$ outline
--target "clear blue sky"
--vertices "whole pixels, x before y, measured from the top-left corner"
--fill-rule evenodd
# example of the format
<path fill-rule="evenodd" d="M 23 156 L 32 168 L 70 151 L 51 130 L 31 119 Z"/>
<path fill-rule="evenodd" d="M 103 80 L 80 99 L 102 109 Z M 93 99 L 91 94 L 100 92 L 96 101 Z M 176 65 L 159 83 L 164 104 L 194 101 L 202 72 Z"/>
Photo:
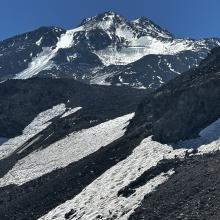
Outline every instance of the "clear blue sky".
<path fill-rule="evenodd" d="M 66 28 L 72 28 L 78 25 L 82 19 L 88 17 L 107 11 L 115 11 L 129 19 L 133 19 L 142 16 L 148 17 L 161 26 L 167 29 L 178 37 L 190 37 L 194 38 L 213 37 L 220 37 L 220 0 L 1 0 L 0 11 L 0 38 L 1 40 L 11 36 L 38 28 L 40 26 L 60 26 Z"/>

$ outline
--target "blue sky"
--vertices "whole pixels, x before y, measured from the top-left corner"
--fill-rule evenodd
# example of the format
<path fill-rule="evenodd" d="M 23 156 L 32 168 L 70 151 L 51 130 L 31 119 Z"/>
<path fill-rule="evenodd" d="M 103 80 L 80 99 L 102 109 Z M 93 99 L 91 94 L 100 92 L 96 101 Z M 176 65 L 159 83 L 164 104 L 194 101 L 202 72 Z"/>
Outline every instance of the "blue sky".
<path fill-rule="evenodd" d="M 82 19 L 88 17 L 107 11 L 115 11 L 129 19 L 133 19 L 142 16 L 148 17 L 161 26 L 167 29 L 174 34 L 179 37 L 203 38 L 204 37 L 220 37 L 220 30 L 219 26 L 220 20 L 220 15 L 219 11 L 220 7 L 220 0 L 1 0 L 0 15 L 0 38 L 1 40 L 11 36 L 38 28 L 40 26 L 60 26 L 66 28 L 72 28 L 78 25 Z"/>

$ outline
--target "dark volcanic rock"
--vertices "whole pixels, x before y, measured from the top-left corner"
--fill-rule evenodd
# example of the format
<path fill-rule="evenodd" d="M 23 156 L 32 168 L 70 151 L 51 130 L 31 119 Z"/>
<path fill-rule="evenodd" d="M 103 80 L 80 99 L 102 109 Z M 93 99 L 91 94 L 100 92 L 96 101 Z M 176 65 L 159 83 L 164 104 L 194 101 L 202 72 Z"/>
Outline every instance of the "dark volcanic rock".
<path fill-rule="evenodd" d="M 134 213 L 130 216 L 129 220 L 174 220 L 178 219 L 185 220 L 218 220 L 220 215 L 220 153 L 218 152 L 214 154 L 192 157 L 191 157 L 186 160 L 176 169 L 176 173 L 165 183 L 157 187 L 155 191 L 145 196 L 144 200 L 142 202 L 140 207 L 136 209 Z"/>

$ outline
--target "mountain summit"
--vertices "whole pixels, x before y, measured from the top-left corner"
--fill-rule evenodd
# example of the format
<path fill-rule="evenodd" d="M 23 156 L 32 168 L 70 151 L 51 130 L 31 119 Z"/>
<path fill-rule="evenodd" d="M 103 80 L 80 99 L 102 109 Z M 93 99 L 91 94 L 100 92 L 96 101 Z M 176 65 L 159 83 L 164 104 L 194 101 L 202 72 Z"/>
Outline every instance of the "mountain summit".
<path fill-rule="evenodd" d="M 198 65 L 214 47 L 220 45 L 220 39 L 203 39 L 199 40 L 187 39 L 179 39 L 150 20 L 144 17 L 131 21 L 113 12 L 108 12 L 86 19 L 76 28 L 71 30 L 66 30 L 54 27 L 46 27 L 5 40 L 0 43 L 0 79 L 3 80 L 10 78 L 24 79 L 33 77 L 72 78 L 92 84 L 115 85 L 125 85 L 140 88 L 157 88 L 171 79 L 184 72 Z"/>

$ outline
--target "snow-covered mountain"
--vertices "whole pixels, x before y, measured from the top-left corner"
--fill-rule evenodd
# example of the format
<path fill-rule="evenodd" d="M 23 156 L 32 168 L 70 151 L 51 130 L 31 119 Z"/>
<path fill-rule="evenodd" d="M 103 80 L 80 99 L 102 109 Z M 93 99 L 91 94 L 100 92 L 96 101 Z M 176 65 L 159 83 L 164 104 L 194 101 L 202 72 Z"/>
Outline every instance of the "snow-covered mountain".
<path fill-rule="evenodd" d="M 142 17 L 133 21 L 129 21 L 121 16 L 113 12 L 107 12 L 84 20 L 77 28 L 70 30 L 66 30 L 54 27 L 44 27 L 29 33 L 14 37 L 0 42 L 0 75 L 1 81 L 8 78 L 27 79 L 35 76 L 42 77 L 65 78 L 71 78 L 93 84 L 114 85 L 126 85 L 141 88 L 156 88 L 178 75 L 198 65 L 201 60 L 205 58 L 212 48 L 220 45 L 220 39 L 204 39 L 198 40 L 177 38 L 167 31 L 157 25 L 147 18 Z"/>

